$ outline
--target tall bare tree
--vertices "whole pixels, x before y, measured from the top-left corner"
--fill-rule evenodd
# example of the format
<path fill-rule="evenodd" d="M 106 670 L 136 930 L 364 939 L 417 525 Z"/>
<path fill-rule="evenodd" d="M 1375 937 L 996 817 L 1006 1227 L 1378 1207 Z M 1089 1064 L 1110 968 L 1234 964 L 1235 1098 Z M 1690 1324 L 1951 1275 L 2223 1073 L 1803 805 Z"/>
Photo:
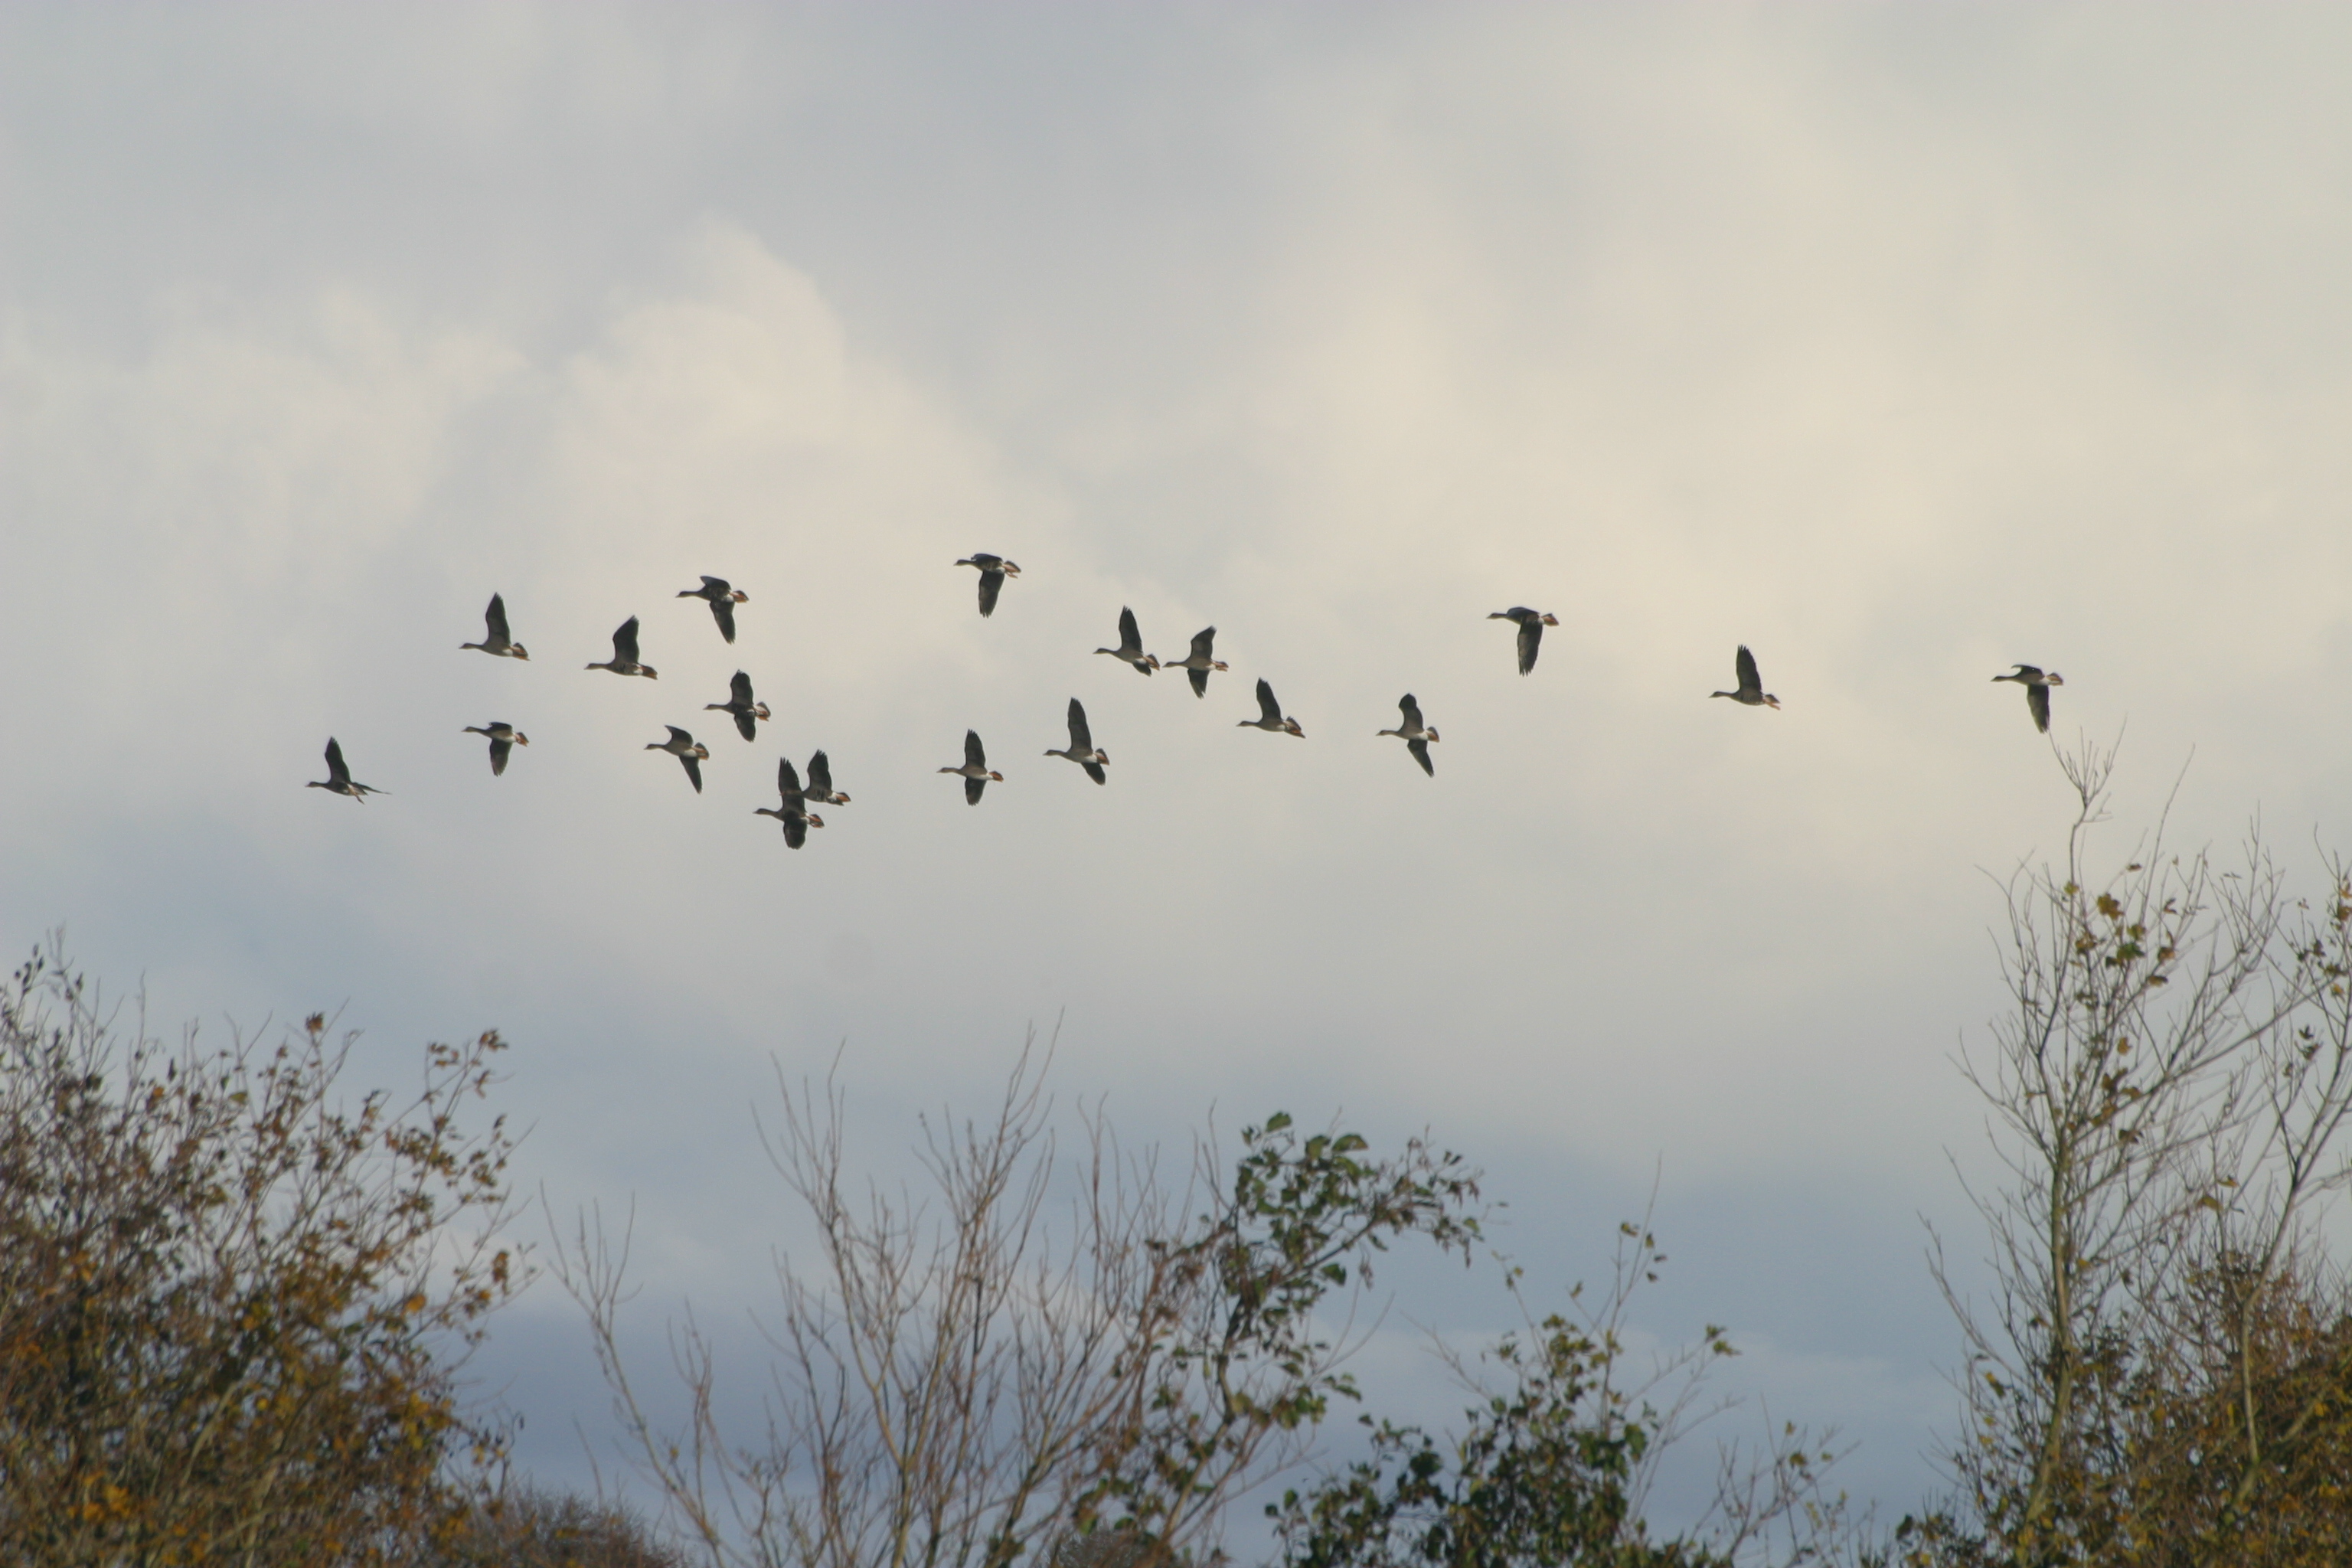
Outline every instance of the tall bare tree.
<path fill-rule="evenodd" d="M 2276 1478 L 2282 1443 L 2308 1431 L 2330 1379 L 2280 1377 L 2279 1324 L 2303 1314 L 2313 1329 L 2305 1347 L 2326 1362 L 2327 1323 L 2342 1312 L 2315 1239 L 2321 1202 L 2347 1180 L 2336 1143 L 2352 1108 L 2352 887 L 2342 861 L 2325 860 L 2326 891 L 2316 905 L 2298 900 L 2256 833 L 2231 869 L 2169 847 L 2162 820 L 2109 872 L 2096 868 L 2093 840 L 2106 818 L 2115 752 L 2090 747 L 2061 758 L 2077 803 L 2063 867 L 2025 868 L 2011 882 L 2004 961 L 2011 1008 L 1961 1068 L 1985 1104 L 2002 1176 L 1970 1194 L 1987 1227 L 1992 1292 L 1983 1306 L 1966 1300 L 1937 1246 L 1936 1270 L 1966 1336 L 1969 1428 L 1948 1450 L 1958 1502 L 1910 1529 L 1914 1560 L 2032 1563 L 2158 1561 L 2183 1538 L 2185 1488 L 2199 1494 L 2197 1531 L 2229 1539 Z"/>

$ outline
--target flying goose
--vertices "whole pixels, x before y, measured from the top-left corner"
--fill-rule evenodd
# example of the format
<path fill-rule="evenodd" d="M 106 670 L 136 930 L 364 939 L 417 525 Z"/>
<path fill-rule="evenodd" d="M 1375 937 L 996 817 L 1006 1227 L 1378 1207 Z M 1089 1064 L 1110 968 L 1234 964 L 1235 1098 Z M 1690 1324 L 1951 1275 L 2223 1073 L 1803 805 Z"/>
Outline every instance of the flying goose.
<path fill-rule="evenodd" d="M 1763 691 L 1756 662 L 1749 649 L 1744 644 L 1738 647 L 1736 665 L 1738 686 L 1737 690 L 1711 692 L 1710 697 L 1728 698 L 1746 706 L 1769 706 L 1777 710 L 1780 706 L 1776 697 Z"/>
<path fill-rule="evenodd" d="M 337 740 L 331 736 L 324 752 L 330 776 L 328 781 L 310 781 L 305 787 L 318 787 L 363 802 L 364 795 L 371 793 L 386 793 L 352 780 Z"/>
<path fill-rule="evenodd" d="M 973 566 L 979 570 L 978 591 L 979 612 L 984 617 L 991 616 L 1006 576 L 1018 576 L 1021 570 L 1017 564 L 992 553 L 976 552 L 971 556 L 958 560 L 954 564 Z"/>
<path fill-rule="evenodd" d="M 609 662 L 587 664 L 587 669 L 605 669 L 623 676 L 640 676 L 649 679 L 657 679 L 657 671 L 639 662 L 637 617 L 633 616 L 617 628 L 613 636 L 614 658 Z"/>
<path fill-rule="evenodd" d="M 507 764 L 512 746 L 517 744 L 529 745 L 528 737 L 505 721 L 494 721 L 486 726 L 467 726 L 463 731 L 480 734 L 488 738 L 489 761 L 494 776 L 501 775 Z"/>
<path fill-rule="evenodd" d="M 1045 755 L 1064 757 L 1082 766 L 1089 777 L 1099 785 L 1108 782 L 1104 765 L 1109 761 L 1107 752 L 1097 750 L 1093 744 L 1087 718 L 1080 700 L 1073 697 L 1066 712 L 1070 744 L 1066 750 L 1048 750 Z"/>
<path fill-rule="evenodd" d="M 1132 666 L 1139 673 L 1148 676 L 1160 667 L 1156 657 L 1142 651 L 1137 623 L 1131 608 L 1123 607 L 1119 618 L 1121 642 L 1118 647 L 1099 647 L 1094 652 L 1114 657 Z"/>
<path fill-rule="evenodd" d="M 1186 670 L 1196 697 L 1205 697 L 1208 675 L 1212 671 L 1225 671 L 1230 668 L 1226 662 L 1212 658 L 1212 649 L 1216 628 L 1212 626 L 1196 634 L 1192 640 L 1190 653 L 1185 659 L 1160 667 L 1166 668 L 1181 668 Z"/>
<path fill-rule="evenodd" d="M 2039 731 L 2047 733 L 2050 719 L 2050 701 L 2049 688 L 2064 684 L 2063 676 L 2053 670 L 2045 674 L 2040 668 L 2023 664 L 2014 666 L 2014 673 L 1990 678 L 1996 681 L 2014 681 L 2025 687 L 2030 711 Z"/>
<path fill-rule="evenodd" d="M 527 661 L 529 657 L 524 646 L 511 640 L 502 595 L 494 593 L 486 609 L 486 634 L 483 642 L 462 644 L 460 649 L 477 649 L 497 657 L 507 657 Z"/>
<path fill-rule="evenodd" d="M 808 764 L 809 785 L 806 794 L 807 798 L 824 804 L 836 805 L 848 805 L 851 797 L 834 789 L 827 753 L 820 749 L 813 754 Z"/>
<path fill-rule="evenodd" d="M 1537 659 L 1544 626 L 1559 625 L 1556 615 L 1534 610 L 1522 606 L 1516 606 L 1506 611 L 1493 613 L 1486 618 L 1503 618 L 1517 622 L 1518 628 L 1517 640 L 1519 673 L 1525 676 L 1530 672 Z"/>
<path fill-rule="evenodd" d="M 702 793 L 703 785 L 699 763 L 710 757 L 708 748 L 697 742 L 687 731 L 673 725 L 667 727 L 668 738 L 666 742 L 647 743 L 645 749 L 667 752 L 679 759 L 697 793 Z"/>
<path fill-rule="evenodd" d="M 1303 738 L 1303 730 L 1296 720 L 1283 715 L 1270 684 L 1261 678 L 1256 684 L 1256 696 L 1262 710 L 1261 718 L 1238 721 L 1239 727 L 1256 727 L 1270 732 L 1284 732 Z"/>
<path fill-rule="evenodd" d="M 747 674 L 739 669 L 732 678 L 730 684 L 731 696 L 730 702 L 706 704 L 706 710 L 719 710 L 731 714 L 737 728 L 747 742 L 756 740 L 756 721 L 769 720 L 772 715 L 766 703 L 753 701 L 751 682 Z"/>
<path fill-rule="evenodd" d="M 702 574 L 700 589 L 679 591 L 676 596 L 702 598 L 707 601 L 715 620 L 726 642 L 731 644 L 737 639 L 733 608 L 735 604 L 748 602 L 748 594 L 732 588 L 726 579 Z"/>
<path fill-rule="evenodd" d="M 1407 692 L 1399 703 L 1402 717 L 1399 728 L 1376 731 L 1381 736 L 1394 736 L 1404 739 L 1409 752 L 1426 773 L 1433 777 L 1433 766 L 1428 752 L 1429 744 L 1441 739 L 1437 731 L 1424 726 L 1422 713 L 1412 694 Z"/>
<path fill-rule="evenodd" d="M 939 773 L 961 775 L 965 779 L 964 791 L 968 805 L 977 805 L 987 782 L 1003 782 L 1003 775 L 987 768 L 982 742 L 976 731 L 968 729 L 964 743 L 965 762 L 961 767 L 942 767 Z"/>
<path fill-rule="evenodd" d="M 780 821 L 788 847 L 796 849 L 803 846 L 808 827 L 824 826 L 823 818 L 808 812 L 807 802 L 813 796 L 802 788 L 798 776 L 789 758 L 779 758 L 778 780 L 781 803 L 777 808 L 755 808 L 755 814 L 774 816 Z"/>

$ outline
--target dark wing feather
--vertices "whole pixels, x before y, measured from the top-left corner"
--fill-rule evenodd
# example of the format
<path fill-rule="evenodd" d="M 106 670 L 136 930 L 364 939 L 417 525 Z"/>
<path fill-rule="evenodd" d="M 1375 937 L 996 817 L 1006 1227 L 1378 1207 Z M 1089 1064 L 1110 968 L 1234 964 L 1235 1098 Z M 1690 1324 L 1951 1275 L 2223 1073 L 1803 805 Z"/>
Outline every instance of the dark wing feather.
<path fill-rule="evenodd" d="M 1408 741 L 1408 751 L 1418 763 L 1426 774 L 1433 776 L 1433 765 L 1431 759 L 1426 740 L 1417 737 Z"/>
<path fill-rule="evenodd" d="M 700 574 L 703 595 L 717 597 L 722 597 L 731 593 L 731 586 L 727 580 L 707 574 Z"/>
<path fill-rule="evenodd" d="M 1120 647 L 1122 652 L 1140 652 L 1139 630 L 1131 608 L 1123 606 L 1119 619 L 1119 626 L 1121 638 Z"/>
<path fill-rule="evenodd" d="M 735 724 L 742 737 L 747 741 L 756 741 L 756 715 L 747 707 L 735 710 L 734 717 Z"/>
<path fill-rule="evenodd" d="M 1107 783 L 1107 776 L 1103 764 L 1094 762 L 1087 762 L 1081 764 L 1087 775 L 1099 785 Z"/>
<path fill-rule="evenodd" d="M 325 758 L 331 783 L 338 785 L 349 784 L 350 773 L 337 740 L 331 737 L 325 751 Z"/>
<path fill-rule="evenodd" d="M 1192 638 L 1190 655 L 1191 658 L 1201 663 L 1208 662 L 1212 652 L 1216 628 L 1213 625 L 1197 634 Z"/>
<path fill-rule="evenodd" d="M 693 738 L 689 732 L 674 725 L 666 725 L 671 744 L 690 747 L 693 743 Z"/>
<path fill-rule="evenodd" d="M 806 839 L 808 823 L 804 816 L 788 813 L 782 820 L 783 837 L 788 847 L 793 849 L 801 849 Z"/>
<path fill-rule="evenodd" d="M 702 793 L 703 784 L 698 759 L 690 752 L 680 754 L 679 759 L 697 793 Z"/>
<path fill-rule="evenodd" d="M 1004 579 L 1003 574 L 998 571 L 984 569 L 979 574 L 978 591 L 979 612 L 984 617 L 992 616 Z"/>
<path fill-rule="evenodd" d="M 1262 711 L 1262 716 L 1269 721 L 1279 722 L 1282 718 L 1280 707 L 1268 681 L 1262 678 L 1256 682 L 1256 694 Z"/>
<path fill-rule="evenodd" d="M 613 640 L 616 661 L 628 664 L 639 663 L 638 633 L 638 618 L 633 616 L 615 630 Z"/>
<path fill-rule="evenodd" d="M 980 802 L 983 789 L 987 781 L 982 778 L 967 777 L 964 782 L 965 797 L 968 805 L 976 805 Z"/>
<path fill-rule="evenodd" d="M 1186 670 L 1196 697 L 1205 697 L 1209 670 L 1199 668 L 1190 668 Z"/>
<path fill-rule="evenodd" d="M 509 628 L 501 595 L 494 593 L 486 611 L 487 640 L 494 645 L 505 645 L 510 642 Z"/>
<path fill-rule="evenodd" d="M 964 748 L 967 767 L 985 768 L 985 759 L 982 742 L 975 731 L 968 729 Z"/>
<path fill-rule="evenodd" d="M 734 603 L 730 598 L 719 597 L 710 601 L 710 608 L 725 641 L 730 644 L 736 640 L 736 631 L 734 615 Z"/>
<path fill-rule="evenodd" d="M 2026 688 L 2029 707 L 2038 731 L 2044 733 L 2048 731 L 2050 718 L 2050 694 L 2048 686 L 2041 684 L 2029 684 Z"/>
<path fill-rule="evenodd" d="M 1519 672 L 1524 676 L 1530 673 L 1538 657 L 1544 628 L 1541 620 L 1531 616 L 1520 621 L 1517 638 Z"/>
<path fill-rule="evenodd" d="M 742 709 L 750 709 L 753 704 L 753 693 L 751 681 L 747 673 L 739 669 L 732 677 L 730 682 L 730 690 L 733 706 Z"/>
<path fill-rule="evenodd" d="M 1755 658 L 1748 647 L 1742 645 L 1738 647 L 1736 666 L 1738 687 L 1743 691 L 1761 691 L 1762 685 Z"/>
<path fill-rule="evenodd" d="M 788 757 L 779 759 L 779 789 L 788 805 L 796 804 L 805 797 L 797 772 Z"/>
<path fill-rule="evenodd" d="M 501 775 L 507 764 L 512 746 L 512 742 L 494 738 L 489 743 L 489 758 L 494 776 Z"/>
<path fill-rule="evenodd" d="M 827 754 L 822 749 L 813 754 L 807 766 L 809 788 L 812 794 L 829 797 L 834 792 Z"/>
<path fill-rule="evenodd" d="M 1402 698 L 1399 705 L 1403 722 L 1402 727 L 1409 731 L 1419 731 L 1424 727 L 1422 714 L 1413 694 L 1408 693 Z"/>
<path fill-rule="evenodd" d="M 1073 697 L 1069 704 L 1067 719 L 1071 750 L 1080 752 L 1091 752 L 1094 748 L 1087 718 L 1080 700 Z"/>

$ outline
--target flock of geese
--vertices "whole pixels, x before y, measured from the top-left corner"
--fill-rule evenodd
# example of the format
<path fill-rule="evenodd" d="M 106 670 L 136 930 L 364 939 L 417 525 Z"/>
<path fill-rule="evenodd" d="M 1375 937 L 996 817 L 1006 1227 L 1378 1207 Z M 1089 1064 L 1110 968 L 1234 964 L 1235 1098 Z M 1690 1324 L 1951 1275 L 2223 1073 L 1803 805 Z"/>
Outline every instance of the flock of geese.
<path fill-rule="evenodd" d="M 835 789 L 827 753 L 818 749 L 808 761 L 805 784 L 790 757 L 779 758 L 779 805 L 755 811 L 779 820 L 788 847 L 801 848 L 810 828 L 824 826 L 812 805 L 847 805 L 851 797 Z M 1093 650 L 1119 660 L 1147 678 L 1160 669 L 1183 669 L 1197 698 L 1206 698 L 1210 675 L 1230 668 L 1213 655 L 1216 628 L 1209 626 L 1192 637 L 1186 658 L 1164 662 L 1145 650 L 1134 612 L 1123 606 L 1118 618 L 1119 646 Z M 1095 744 L 1082 702 L 1073 697 L 1067 710 L 1068 747 L 1045 752 L 1077 763 L 1097 784 L 1107 784 L 1109 755 Z M 1401 739 L 1424 774 L 1434 775 L 1430 748 L 1440 733 L 1426 724 L 1416 698 L 1409 691 L 1399 700 L 1400 723 L 1375 734 Z M 740 669 L 731 678 L 729 700 L 703 705 L 729 715 L 744 741 L 757 742 L 757 724 L 771 719 L 770 707 L 755 699 L 750 676 Z M 1488 616 L 1515 623 L 1517 670 L 1526 677 L 1537 663 L 1544 629 L 1560 624 L 1552 613 L 1517 606 Z M 750 597 L 725 579 L 703 574 L 700 587 L 679 591 L 676 597 L 703 599 L 726 643 L 736 639 L 735 606 Z M 2022 663 L 1992 679 L 2022 685 L 2036 730 L 2048 731 L 2051 687 L 2064 684 L 2060 673 Z M 640 659 L 638 617 L 632 616 L 613 633 L 613 658 L 586 665 L 586 669 L 656 679 L 658 672 Z M 1007 578 L 1020 576 L 1019 565 L 995 554 L 977 552 L 953 563 L 977 569 L 979 615 L 992 616 Z M 459 647 L 528 662 L 527 647 L 513 639 L 501 594 L 494 593 L 487 605 L 484 639 Z M 962 779 L 966 804 L 978 805 L 987 784 L 1004 777 L 989 767 L 980 735 L 967 729 L 962 764 L 937 770 Z M 1764 690 L 1756 659 L 1744 644 L 1735 654 L 1736 689 L 1710 693 L 1748 707 L 1780 708 L 1777 697 Z M 667 724 L 667 738 L 644 747 L 677 757 L 697 794 L 704 789 L 700 765 L 710 751 L 684 728 Z M 324 750 L 329 779 L 308 784 L 358 801 L 382 791 L 353 779 L 338 741 L 331 736 Z M 1240 720 L 1237 725 L 1303 738 L 1303 726 L 1284 712 L 1268 680 L 1255 683 L 1260 716 Z M 505 721 L 463 729 L 487 738 L 491 773 L 502 776 L 515 745 L 529 745 L 529 737 Z"/>

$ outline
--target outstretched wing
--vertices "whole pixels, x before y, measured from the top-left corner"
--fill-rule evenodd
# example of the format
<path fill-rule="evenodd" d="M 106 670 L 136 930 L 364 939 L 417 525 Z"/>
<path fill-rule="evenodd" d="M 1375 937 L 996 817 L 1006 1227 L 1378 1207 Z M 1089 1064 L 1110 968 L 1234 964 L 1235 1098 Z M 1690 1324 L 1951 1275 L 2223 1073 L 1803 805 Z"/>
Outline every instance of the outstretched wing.
<path fill-rule="evenodd" d="M 1131 608 L 1123 606 L 1118 622 L 1121 638 L 1120 648 L 1122 652 L 1140 652 L 1140 639 L 1137 622 Z"/>
<path fill-rule="evenodd" d="M 710 600 L 711 611 L 725 641 L 730 644 L 735 640 L 734 602 L 722 595 Z M 723 590 L 725 585 L 722 582 L 719 586 Z"/>
<path fill-rule="evenodd" d="M 1188 668 L 1187 672 L 1192 687 L 1197 697 L 1205 697 L 1209 670 L 1199 668 Z"/>
<path fill-rule="evenodd" d="M 827 754 L 822 749 L 813 754 L 807 766 L 807 773 L 810 794 L 830 798 L 834 792 Z"/>
<path fill-rule="evenodd" d="M 613 640 L 616 662 L 627 664 L 639 663 L 638 631 L 638 618 L 633 616 L 615 630 Z"/>
<path fill-rule="evenodd" d="M 1530 672 L 1537 659 L 1544 627 L 1539 618 L 1530 615 L 1520 621 L 1517 638 L 1519 672 L 1524 676 Z"/>
<path fill-rule="evenodd" d="M 964 745 L 966 766 L 977 769 L 984 769 L 986 764 L 982 742 L 975 731 L 968 729 Z M 972 798 L 978 798 L 975 793 Z"/>
<path fill-rule="evenodd" d="M 779 760 L 778 788 L 787 805 L 794 805 L 805 796 L 793 764 L 787 756 Z"/>
<path fill-rule="evenodd" d="M 510 642 L 509 627 L 501 595 L 494 594 L 486 611 L 487 640 L 494 645 L 504 645 Z"/>
<path fill-rule="evenodd" d="M 345 786 L 350 783 L 350 773 L 337 740 L 331 737 L 327 744 L 324 754 L 331 784 L 337 786 Z"/>
<path fill-rule="evenodd" d="M 1426 738 L 1415 737 L 1408 741 L 1408 751 L 1427 774 L 1433 776 L 1433 765 L 1431 759 Z"/>
<path fill-rule="evenodd" d="M 756 741 L 756 715 L 749 707 L 737 709 L 733 714 L 735 724 L 742 737 L 747 741 Z"/>
<path fill-rule="evenodd" d="M 1409 731 L 1418 731 L 1424 728 L 1422 713 L 1412 694 L 1407 693 L 1402 698 L 1399 705 L 1403 722 L 1402 727 Z"/>
<path fill-rule="evenodd" d="M 992 616 L 1004 580 L 1003 573 L 985 567 L 979 573 L 978 586 L 979 613 L 984 617 Z"/>
<path fill-rule="evenodd" d="M 808 823 L 806 816 L 797 814 L 786 814 L 782 820 L 783 837 L 788 847 L 793 849 L 801 848 L 806 841 Z"/>
<path fill-rule="evenodd" d="M 513 742 L 499 739 L 492 739 L 489 743 L 489 758 L 494 776 L 502 774 L 508 762 Z"/>
<path fill-rule="evenodd" d="M 703 784 L 698 759 L 689 752 L 679 754 L 679 759 L 697 793 L 702 793 Z"/>
<path fill-rule="evenodd" d="M 1087 775 L 1099 785 L 1107 783 L 1107 775 L 1103 765 L 1097 762 L 1086 762 L 1081 764 Z"/>
<path fill-rule="evenodd" d="M 1190 658 L 1192 662 L 1204 665 L 1210 662 L 1216 628 L 1212 626 L 1196 634 L 1191 641 Z"/>
<path fill-rule="evenodd" d="M 673 725 L 666 725 L 669 738 L 669 746 L 691 749 L 694 742 L 690 732 Z"/>
<path fill-rule="evenodd" d="M 748 710 L 753 706 L 753 692 L 751 681 L 747 673 L 739 669 L 732 677 L 730 682 L 730 693 L 733 706 L 739 709 Z"/>
<path fill-rule="evenodd" d="M 731 586 L 727 580 L 707 574 L 700 574 L 703 595 L 717 597 L 724 597 L 731 592 Z"/>
<path fill-rule="evenodd" d="M 1094 749 L 1087 718 L 1080 700 L 1073 697 L 1069 703 L 1067 718 L 1071 751 L 1091 752 Z"/>
<path fill-rule="evenodd" d="M 987 780 L 983 778 L 967 777 L 964 782 L 964 792 L 968 805 L 976 805 L 980 801 Z"/>
<path fill-rule="evenodd" d="M 2050 691 L 2046 684 L 2029 684 L 2026 688 L 2029 707 L 2038 731 L 2044 733 L 2048 731 L 2050 718 Z"/>
<path fill-rule="evenodd" d="M 1743 691 L 1761 692 L 1762 685 L 1755 658 L 1747 646 L 1741 644 L 1738 649 L 1736 666 L 1738 687 Z"/>
<path fill-rule="evenodd" d="M 1268 681 L 1262 678 L 1256 683 L 1256 697 L 1261 708 L 1263 718 L 1271 722 L 1279 723 L 1283 716 L 1277 700 Z"/>

